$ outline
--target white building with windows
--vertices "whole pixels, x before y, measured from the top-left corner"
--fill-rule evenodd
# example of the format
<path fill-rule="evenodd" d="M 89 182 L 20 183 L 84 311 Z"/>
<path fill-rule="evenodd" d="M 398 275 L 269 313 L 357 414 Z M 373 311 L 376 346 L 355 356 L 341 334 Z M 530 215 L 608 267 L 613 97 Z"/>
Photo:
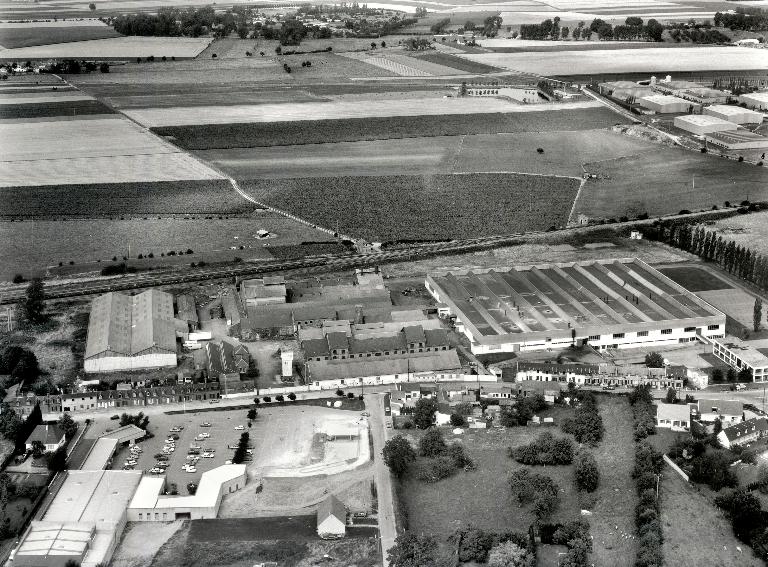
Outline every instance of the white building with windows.
<path fill-rule="evenodd" d="M 657 402 L 656 426 L 662 428 L 667 428 L 676 431 L 687 431 L 690 429 L 691 417 L 691 410 L 689 404 L 670 404 Z"/>
<path fill-rule="evenodd" d="M 751 371 L 753 382 L 768 382 L 768 356 L 762 352 L 768 352 L 768 341 L 743 341 L 736 337 L 728 336 L 713 340 L 713 354 L 732 368 L 738 371 L 746 368 Z"/>
<path fill-rule="evenodd" d="M 440 313 L 453 319 L 456 330 L 469 338 L 473 354 L 481 354 L 559 349 L 587 344 L 599 349 L 616 349 L 665 346 L 725 336 L 725 315 L 638 258 L 527 266 L 479 271 L 455 271 L 430 275 L 426 278 L 425 287 L 437 302 L 445 304 Z"/>

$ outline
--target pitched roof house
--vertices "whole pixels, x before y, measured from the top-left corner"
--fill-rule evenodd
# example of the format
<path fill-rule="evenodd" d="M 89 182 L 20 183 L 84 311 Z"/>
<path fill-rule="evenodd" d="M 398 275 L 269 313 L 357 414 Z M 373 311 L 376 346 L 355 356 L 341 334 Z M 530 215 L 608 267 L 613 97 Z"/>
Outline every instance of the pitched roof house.
<path fill-rule="evenodd" d="M 669 428 L 675 431 L 685 431 L 690 429 L 691 413 L 691 407 L 687 404 L 675 404 L 657 403 L 656 426 L 659 427 Z"/>
<path fill-rule="evenodd" d="M 45 451 L 50 452 L 56 451 L 60 447 L 64 445 L 65 439 L 65 434 L 56 424 L 51 425 L 41 424 L 36 426 L 26 441 L 25 445 L 27 450 L 32 450 L 32 443 L 35 441 L 41 441 L 45 447 Z"/>
<path fill-rule="evenodd" d="M 728 427 L 721 430 L 717 437 L 718 440 L 723 447 L 728 448 L 735 446 L 740 446 L 748 444 L 768 434 L 768 420 L 762 417 L 747 420 Z"/>
<path fill-rule="evenodd" d="M 333 495 L 329 495 L 318 507 L 317 514 L 317 532 L 319 537 L 323 539 L 335 539 L 343 537 L 346 532 L 346 524 L 347 510 L 343 503 Z"/>

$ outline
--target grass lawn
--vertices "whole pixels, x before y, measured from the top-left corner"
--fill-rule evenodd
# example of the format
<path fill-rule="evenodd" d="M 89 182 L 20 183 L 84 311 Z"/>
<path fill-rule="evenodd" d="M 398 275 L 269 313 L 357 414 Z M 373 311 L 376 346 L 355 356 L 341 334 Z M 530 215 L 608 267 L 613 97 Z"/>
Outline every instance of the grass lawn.
<path fill-rule="evenodd" d="M 723 280 L 715 276 L 708 271 L 698 267 L 693 266 L 689 267 L 682 267 L 662 268 L 660 271 L 668 277 L 691 292 L 710 291 L 714 290 L 733 289 L 733 287 Z"/>
<path fill-rule="evenodd" d="M 764 168 L 680 149 L 665 148 L 650 151 L 634 156 L 585 164 L 587 171 L 600 177 L 596 180 L 590 180 L 584 187 L 575 208 L 575 215 L 582 213 L 590 217 L 607 218 L 625 215 L 632 217 L 645 211 L 652 216 L 677 213 L 681 210 L 694 210 L 710 209 L 713 205 L 722 206 L 725 201 L 739 202 L 743 200 L 760 201 L 768 199 L 768 171 Z M 637 179 L 637 171 L 642 171 L 642 182 Z"/>
<path fill-rule="evenodd" d="M 632 417 L 629 403 L 625 397 L 609 396 L 599 396 L 599 406 L 605 429 L 605 436 L 599 446 L 591 451 L 597 460 L 600 473 L 600 485 L 595 493 L 596 501 L 592 510 L 593 514 L 589 519 L 593 541 L 593 551 L 591 559 L 595 565 L 610 565 L 616 567 L 633 565 L 636 554 L 636 540 L 630 537 L 635 532 L 634 519 L 634 509 L 636 504 L 635 487 L 631 476 L 634 460 L 634 447 Z"/>
<path fill-rule="evenodd" d="M 664 541 L 663 550 L 666 566 L 695 565 L 699 567 L 719 567 L 723 566 L 758 567 L 763 563 L 756 557 L 748 546 L 735 538 L 730 523 L 714 505 L 706 491 L 700 490 L 694 485 L 687 484 L 668 467 L 664 469 L 662 487 L 662 516 Z M 741 547 L 741 553 L 735 548 Z"/>
<path fill-rule="evenodd" d="M 511 472 L 524 467 L 507 456 L 507 448 L 528 443 L 539 435 L 545 429 L 518 427 L 510 429 L 468 430 L 460 437 L 451 435 L 447 427 L 444 432 L 446 439 L 450 441 L 457 437 L 464 444 L 476 464 L 476 470 L 469 472 L 460 471 L 454 476 L 431 485 L 411 478 L 405 481 L 403 498 L 408 508 L 410 530 L 432 534 L 442 544 L 457 528 L 471 524 L 489 531 L 526 531 L 534 520 L 531 503 L 521 507 L 511 493 L 508 481 Z M 578 495 L 574 487 L 572 466 L 531 467 L 536 472 L 550 476 L 560 486 L 560 506 L 552 520 L 562 522 L 574 519 L 579 515 Z M 408 432 L 408 436 L 414 443 L 420 432 Z M 557 429 L 548 429 L 557 435 L 562 435 Z"/>

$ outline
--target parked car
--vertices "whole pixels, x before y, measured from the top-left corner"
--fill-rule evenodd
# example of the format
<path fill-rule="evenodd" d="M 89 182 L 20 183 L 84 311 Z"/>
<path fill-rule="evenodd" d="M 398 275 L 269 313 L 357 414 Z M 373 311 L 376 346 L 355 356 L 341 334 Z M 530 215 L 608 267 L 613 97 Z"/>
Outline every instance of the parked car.
<path fill-rule="evenodd" d="M 135 466 L 137 463 L 137 461 L 133 460 L 127 460 L 125 463 L 126 466 Z"/>
<path fill-rule="evenodd" d="M 228 449 L 235 450 L 239 447 L 238 446 L 237 444 L 229 444 L 228 447 Z"/>
<path fill-rule="evenodd" d="M 195 467 L 191 467 L 184 470 L 188 473 L 196 473 L 196 469 Z"/>
<path fill-rule="evenodd" d="M 363 417 L 370 417 L 370 413 L 366 411 L 365 411 L 360 414 Z"/>
<path fill-rule="evenodd" d="M 246 428 L 242 425 L 239 425 L 234 427 L 234 430 L 239 431 L 241 431 L 245 429 Z"/>
<path fill-rule="evenodd" d="M 201 455 L 201 457 L 206 458 L 214 458 L 216 454 L 207 452 Z"/>
<path fill-rule="evenodd" d="M 220 403 L 220 399 L 214 398 L 209 401 L 210 404 L 213 404 Z"/>
<path fill-rule="evenodd" d="M 212 426 L 211 423 L 207 422 L 204 422 L 200 424 L 200 427 L 210 427 Z"/>
<path fill-rule="evenodd" d="M 161 474 L 165 472 L 163 468 L 155 467 L 154 467 L 148 471 L 152 474 Z"/>

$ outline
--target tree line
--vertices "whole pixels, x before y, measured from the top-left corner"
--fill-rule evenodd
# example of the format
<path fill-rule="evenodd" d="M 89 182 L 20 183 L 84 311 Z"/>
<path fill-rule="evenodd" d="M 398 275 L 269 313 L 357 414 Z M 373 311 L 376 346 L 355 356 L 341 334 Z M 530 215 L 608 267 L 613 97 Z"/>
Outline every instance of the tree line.
<path fill-rule="evenodd" d="M 662 40 L 664 26 L 654 19 L 650 19 L 644 26 L 642 18 L 636 17 L 627 17 L 624 25 L 613 26 L 600 18 L 595 18 L 587 27 L 586 22 L 582 21 L 571 30 L 566 26 L 560 26 L 560 17 L 555 17 L 551 19 L 547 19 L 538 24 L 525 24 L 520 26 L 520 35 L 521 39 L 542 40 L 549 40 L 568 39 L 569 35 L 574 40 L 584 39 L 589 41 L 594 33 L 601 40 L 633 40 L 644 39 L 657 42 Z"/>
<path fill-rule="evenodd" d="M 736 277 L 753 284 L 763 291 L 768 291 L 768 256 L 759 253 L 745 245 L 736 244 L 733 240 L 726 240 L 714 230 L 708 230 L 703 225 L 698 225 L 658 222 L 645 232 L 644 236 L 649 239 L 659 241 L 696 255 L 707 261 L 715 263 Z M 749 204 L 745 202 L 745 213 Z M 757 206 L 752 206 L 753 210 L 757 210 Z"/>
<path fill-rule="evenodd" d="M 714 18 L 715 26 L 728 28 L 732 30 L 739 30 L 756 32 L 768 29 L 768 11 L 755 7 L 736 7 L 734 11 L 722 12 L 716 12 Z"/>

